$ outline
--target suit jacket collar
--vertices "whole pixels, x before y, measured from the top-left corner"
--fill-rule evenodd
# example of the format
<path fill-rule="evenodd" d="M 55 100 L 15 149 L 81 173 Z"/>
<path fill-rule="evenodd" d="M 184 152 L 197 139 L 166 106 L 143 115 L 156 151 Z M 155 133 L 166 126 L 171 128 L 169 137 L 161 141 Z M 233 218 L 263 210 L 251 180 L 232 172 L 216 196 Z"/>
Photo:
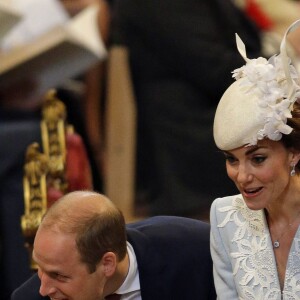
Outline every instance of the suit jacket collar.
<path fill-rule="evenodd" d="M 153 280 L 154 278 L 158 278 L 163 273 L 166 266 L 158 250 L 154 246 L 151 242 L 150 239 L 141 232 L 134 229 L 127 229 L 128 240 L 133 247 L 136 255 L 137 260 L 140 279 L 141 295 L 143 300 L 163 299 L 164 297 L 162 294 L 164 290 L 163 280 Z"/>

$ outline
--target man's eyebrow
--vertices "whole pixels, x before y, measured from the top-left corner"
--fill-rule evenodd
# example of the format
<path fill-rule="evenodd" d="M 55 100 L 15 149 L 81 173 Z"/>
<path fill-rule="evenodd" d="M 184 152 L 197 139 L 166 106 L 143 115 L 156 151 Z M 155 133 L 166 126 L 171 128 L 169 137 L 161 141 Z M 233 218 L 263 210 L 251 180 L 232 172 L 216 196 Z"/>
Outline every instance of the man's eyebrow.
<path fill-rule="evenodd" d="M 70 278 L 70 276 L 69 276 L 61 271 L 62 270 L 57 269 L 53 269 L 49 270 L 41 268 L 40 268 L 43 273 L 48 274 L 46 275 L 52 278 L 56 278 L 58 276 L 67 277 L 65 278 Z"/>
<path fill-rule="evenodd" d="M 58 269 L 48 270 L 45 269 L 40 267 L 39 265 L 39 269 L 43 270 L 41 271 L 43 272 L 49 275 L 49 276 L 54 277 L 56 275 L 60 275 L 65 276 L 67 275 L 64 275 L 62 271 Z M 32 259 L 36 262 L 37 262 L 35 258 L 34 251 L 32 251 Z"/>

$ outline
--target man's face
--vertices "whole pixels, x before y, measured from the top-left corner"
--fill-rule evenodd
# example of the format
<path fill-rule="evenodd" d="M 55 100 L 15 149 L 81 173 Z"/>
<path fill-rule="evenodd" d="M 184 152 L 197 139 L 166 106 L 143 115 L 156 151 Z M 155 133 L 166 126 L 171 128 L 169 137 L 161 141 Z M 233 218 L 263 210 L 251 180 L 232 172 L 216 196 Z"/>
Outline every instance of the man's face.
<path fill-rule="evenodd" d="M 80 261 L 80 256 L 76 247 L 75 236 L 71 234 L 67 234 L 47 229 L 40 228 L 37 233 L 34 244 L 33 258 L 39 266 L 38 275 L 41 281 L 40 292 L 41 296 L 48 296 L 52 299 L 67 300 L 99 300 L 103 298 L 103 290 L 106 280 L 103 271 L 103 267 L 100 263 L 95 272 L 90 274 L 86 265 Z"/>

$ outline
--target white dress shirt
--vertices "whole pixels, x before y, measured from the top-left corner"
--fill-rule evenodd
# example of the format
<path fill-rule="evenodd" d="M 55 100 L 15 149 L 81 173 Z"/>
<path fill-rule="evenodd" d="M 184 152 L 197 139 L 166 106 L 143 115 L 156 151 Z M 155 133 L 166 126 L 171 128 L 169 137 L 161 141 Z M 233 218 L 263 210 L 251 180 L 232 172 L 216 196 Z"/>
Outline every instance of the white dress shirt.
<path fill-rule="evenodd" d="M 141 300 L 140 284 L 138 268 L 136 257 L 135 253 L 133 248 L 129 242 L 127 242 L 127 250 L 129 258 L 129 268 L 128 273 L 123 283 L 119 289 L 114 292 L 122 295 L 120 300 Z"/>

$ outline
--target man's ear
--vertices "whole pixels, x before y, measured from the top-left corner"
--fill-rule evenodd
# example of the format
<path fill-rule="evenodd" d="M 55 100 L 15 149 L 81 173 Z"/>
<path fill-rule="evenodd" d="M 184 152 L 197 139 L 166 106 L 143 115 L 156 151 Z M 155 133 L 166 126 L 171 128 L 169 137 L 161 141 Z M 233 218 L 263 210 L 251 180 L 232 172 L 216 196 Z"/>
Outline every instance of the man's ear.
<path fill-rule="evenodd" d="M 103 256 L 101 260 L 101 264 L 103 268 L 103 271 L 106 277 L 110 277 L 114 274 L 117 267 L 117 258 L 115 253 L 111 252 L 106 252 Z"/>

